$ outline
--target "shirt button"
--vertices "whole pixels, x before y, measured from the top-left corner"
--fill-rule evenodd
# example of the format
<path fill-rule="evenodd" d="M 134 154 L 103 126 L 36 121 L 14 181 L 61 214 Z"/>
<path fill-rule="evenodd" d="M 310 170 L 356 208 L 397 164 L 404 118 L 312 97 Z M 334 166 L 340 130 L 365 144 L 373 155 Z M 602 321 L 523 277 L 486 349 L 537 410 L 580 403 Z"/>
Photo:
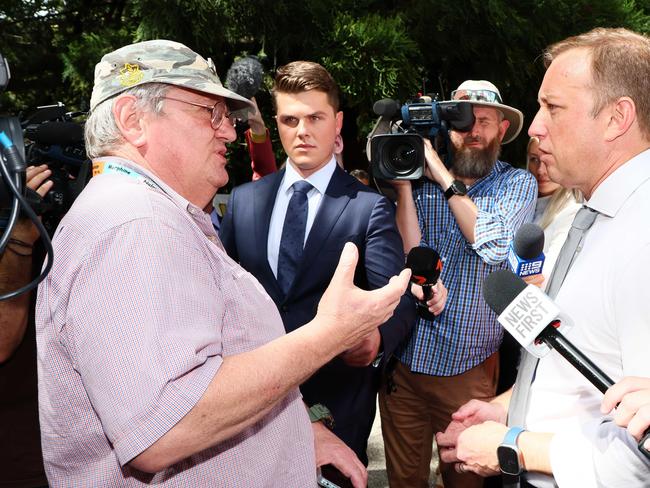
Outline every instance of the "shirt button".
<path fill-rule="evenodd" d="M 217 237 L 213 235 L 209 235 L 208 238 L 211 242 L 216 243 L 218 239 L 217 238 Z"/>

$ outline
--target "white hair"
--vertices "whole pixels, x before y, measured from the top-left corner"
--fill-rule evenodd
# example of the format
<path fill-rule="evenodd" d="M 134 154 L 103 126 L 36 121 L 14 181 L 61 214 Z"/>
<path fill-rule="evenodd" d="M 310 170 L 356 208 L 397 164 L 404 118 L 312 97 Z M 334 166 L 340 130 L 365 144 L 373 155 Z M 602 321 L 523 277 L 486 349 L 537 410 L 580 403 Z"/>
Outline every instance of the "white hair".
<path fill-rule="evenodd" d="M 135 108 L 144 111 L 151 111 L 156 114 L 161 114 L 163 107 L 164 98 L 171 85 L 162 83 L 148 83 L 126 90 L 113 97 L 106 100 L 97 105 L 85 122 L 85 146 L 88 157 L 93 158 L 104 155 L 124 141 L 115 121 L 113 111 L 114 102 L 120 95 L 129 94 L 136 97 Z"/>

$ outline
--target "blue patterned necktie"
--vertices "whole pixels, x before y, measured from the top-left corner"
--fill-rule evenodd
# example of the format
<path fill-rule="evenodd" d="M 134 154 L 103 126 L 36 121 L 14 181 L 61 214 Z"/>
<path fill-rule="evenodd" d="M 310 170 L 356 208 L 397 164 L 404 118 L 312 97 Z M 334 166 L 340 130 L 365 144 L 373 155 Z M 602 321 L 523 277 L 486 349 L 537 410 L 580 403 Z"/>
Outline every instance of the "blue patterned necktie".
<path fill-rule="evenodd" d="M 285 297 L 295 277 L 296 273 L 303 251 L 308 211 L 307 193 L 313 188 L 309 182 L 302 180 L 296 182 L 292 185 L 293 193 L 289 202 L 286 213 L 281 237 L 278 260 L 277 279 L 279 285 Z"/>

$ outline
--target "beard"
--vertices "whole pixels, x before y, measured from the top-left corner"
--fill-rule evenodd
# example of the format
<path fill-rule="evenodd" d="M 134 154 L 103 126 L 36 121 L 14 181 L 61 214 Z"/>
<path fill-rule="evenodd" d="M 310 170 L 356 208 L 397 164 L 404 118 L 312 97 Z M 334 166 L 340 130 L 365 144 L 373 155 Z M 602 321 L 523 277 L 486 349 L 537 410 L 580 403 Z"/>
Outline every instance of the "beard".
<path fill-rule="evenodd" d="M 493 138 L 484 148 L 475 148 L 467 147 L 467 144 L 481 141 L 481 137 L 474 137 L 468 136 L 463 138 L 459 146 L 453 140 L 454 158 L 452 169 L 455 176 L 464 178 L 477 179 L 486 176 L 493 168 L 501 150 L 501 144 L 497 137 Z"/>

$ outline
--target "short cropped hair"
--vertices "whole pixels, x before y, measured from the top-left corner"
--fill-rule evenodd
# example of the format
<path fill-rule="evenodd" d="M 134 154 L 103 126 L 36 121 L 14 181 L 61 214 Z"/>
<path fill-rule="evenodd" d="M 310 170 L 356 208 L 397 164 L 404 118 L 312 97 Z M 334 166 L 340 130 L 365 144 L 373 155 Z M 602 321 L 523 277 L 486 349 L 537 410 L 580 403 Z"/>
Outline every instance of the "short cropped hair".
<path fill-rule="evenodd" d="M 294 61 L 278 68 L 276 74 L 272 91 L 274 103 L 277 92 L 288 93 L 298 93 L 311 90 L 315 90 L 323 92 L 327 95 L 329 103 L 333 107 L 335 112 L 339 112 L 339 90 L 338 86 L 328 71 L 321 65 L 315 62 L 303 61 Z"/>
<path fill-rule="evenodd" d="M 116 99 L 125 94 L 130 94 L 136 97 L 135 105 L 138 109 L 151 111 L 157 114 L 162 113 L 164 98 L 171 85 L 160 83 L 146 83 L 129 89 L 98 104 L 92 111 L 85 123 L 85 146 L 88 157 L 93 158 L 108 155 L 124 141 L 116 124 L 112 110 Z"/>
<path fill-rule="evenodd" d="M 640 131 L 650 140 L 650 68 L 650 39 L 644 35 L 622 28 L 596 28 L 586 33 L 568 38 L 548 47 L 544 53 L 544 62 L 546 69 L 560 54 L 573 49 L 586 49 L 590 56 L 594 102 L 591 115 L 595 117 L 608 104 L 626 95 L 635 102 Z"/>

